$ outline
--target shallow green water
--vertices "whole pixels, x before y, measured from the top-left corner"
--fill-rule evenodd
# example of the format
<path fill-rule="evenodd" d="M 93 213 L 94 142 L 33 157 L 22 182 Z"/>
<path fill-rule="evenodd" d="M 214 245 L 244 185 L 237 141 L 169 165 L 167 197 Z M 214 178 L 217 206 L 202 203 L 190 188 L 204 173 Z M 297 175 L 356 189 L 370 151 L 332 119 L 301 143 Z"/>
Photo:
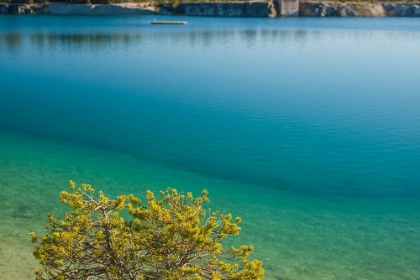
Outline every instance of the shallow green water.
<path fill-rule="evenodd" d="M 40 231 L 48 213 L 63 213 L 64 209 L 58 203 L 58 193 L 67 187 L 69 180 L 90 184 L 112 196 L 124 193 L 143 195 L 146 189 L 161 190 L 169 186 L 197 193 L 205 188 L 210 191 L 211 207 L 243 217 L 242 232 L 237 242 L 255 245 L 254 257 L 263 259 L 267 279 L 418 279 L 420 272 L 420 185 L 420 100 L 418 75 L 420 32 L 420 22 L 413 19 L 316 20 L 312 19 L 212 19 L 190 18 L 188 26 L 155 28 L 149 25 L 150 17 L 15 17 L 1 16 L 0 21 L 0 203 L 0 275 L 5 279 L 29 279 L 36 262 L 32 259 L 28 231 Z"/>

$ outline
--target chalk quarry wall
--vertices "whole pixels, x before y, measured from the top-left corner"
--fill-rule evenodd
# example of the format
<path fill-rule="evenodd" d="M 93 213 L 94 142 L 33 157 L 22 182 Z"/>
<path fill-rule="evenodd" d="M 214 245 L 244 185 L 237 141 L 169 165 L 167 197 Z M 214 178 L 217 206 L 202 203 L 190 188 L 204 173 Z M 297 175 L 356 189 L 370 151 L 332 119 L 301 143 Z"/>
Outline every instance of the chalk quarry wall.
<path fill-rule="evenodd" d="M 191 16 L 225 17 L 276 17 L 278 14 L 276 7 L 273 3 L 267 2 L 215 2 L 209 3 L 208 1 L 204 3 L 182 3 L 178 6 L 176 8 L 172 8 L 168 5 L 162 5 L 163 8 L 167 9 L 176 14 Z"/>
<path fill-rule="evenodd" d="M 385 4 L 357 3 L 319 2 L 299 2 L 299 16 L 314 17 L 420 17 L 420 4 L 401 4 L 389 3 Z"/>

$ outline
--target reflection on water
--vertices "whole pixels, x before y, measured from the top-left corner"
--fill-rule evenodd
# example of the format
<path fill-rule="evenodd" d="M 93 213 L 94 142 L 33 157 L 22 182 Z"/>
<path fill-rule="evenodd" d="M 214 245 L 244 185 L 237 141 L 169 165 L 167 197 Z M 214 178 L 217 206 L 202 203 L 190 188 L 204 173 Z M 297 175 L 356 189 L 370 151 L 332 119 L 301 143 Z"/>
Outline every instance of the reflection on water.
<path fill-rule="evenodd" d="M 17 53 L 28 40 L 30 45 L 40 51 L 48 49 L 65 48 L 69 50 L 84 49 L 86 48 L 95 51 L 112 47 L 127 47 L 145 42 L 156 41 L 160 43 L 170 43 L 183 42 L 195 47 L 210 47 L 214 44 L 221 45 L 225 45 L 237 40 L 241 40 L 251 46 L 257 42 L 279 42 L 287 44 L 300 44 L 304 45 L 307 40 L 324 40 L 321 31 L 287 30 L 253 30 L 235 31 L 214 30 L 201 32 L 195 31 L 190 32 L 150 33 L 134 34 L 130 33 L 120 34 L 82 34 L 84 33 L 72 34 L 36 33 L 24 34 L 26 33 L 0 33 L 0 47 Z M 356 39 L 361 36 L 370 36 L 365 32 L 352 33 Z"/>
<path fill-rule="evenodd" d="M 127 48 L 134 45 L 155 42 L 162 44 L 175 44 L 180 43 L 189 45 L 192 47 L 201 47 L 210 48 L 214 46 L 227 46 L 233 42 L 242 41 L 249 47 L 262 42 L 274 44 L 275 43 L 287 46 L 304 47 L 309 41 L 310 43 L 333 40 L 340 36 L 343 40 L 351 42 L 360 41 L 374 37 L 378 40 L 397 41 L 402 45 L 407 41 L 415 40 L 420 41 L 420 35 L 416 32 L 407 32 L 403 33 L 391 32 L 382 33 L 377 31 L 357 31 L 357 30 L 326 33 L 318 30 L 213 30 L 203 31 L 165 32 L 123 33 L 39 33 L 35 32 L 27 33 L 12 33 L 4 32 L 0 33 L 0 50 L 14 52 L 22 51 L 22 49 L 25 44 L 40 51 L 62 48 L 71 51 L 75 50 L 98 51 L 110 48 Z"/>
<path fill-rule="evenodd" d="M 69 50 L 88 49 L 95 51 L 112 47 L 127 47 L 145 42 L 156 41 L 162 43 L 162 39 L 167 42 L 171 43 L 175 43 L 179 41 L 186 42 L 192 46 L 202 46 L 211 47 L 212 44 L 229 44 L 229 42 L 236 40 L 245 40 L 249 45 L 260 39 L 267 40 L 276 40 L 283 39 L 289 41 L 304 41 L 309 32 L 301 31 L 287 31 L 283 30 L 261 31 L 250 30 L 248 31 L 216 31 L 194 32 L 181 32 L 142 34 L 133 34 L 129 33 L 123 34 L 82 34 L 65 34 L 43 33 L 26 34 L 22 33 L 12 33 L 0 34 L 0 47 L 17 53 L 28 40 L 30 45 L 41 51 L 48 49 L 65 48 Z"/>
<path fill-rule="evenodd" d="M 65 47 L 69 49 L 85 47 L 97 49 L 111 47 L 116 45 L 126 47 L 136 42 L 140 41 L 140 35 L 135 36 L 131 36 L 127 34 L 93 34 L 91 35 L 81 34 L 32 34 L 30 36 L 31 43 L 41 50 L 46 46 L 52 48 L 61 47 L 59 48 Z"/>
<path fill-rule="evenodd" d="M 12 52 L 17 52 L 21 50 L 24 38 L 21 34 L 17 33 L 12 33 L 8 34 L 0 34 L 0 50 L 4 48 Z"/>

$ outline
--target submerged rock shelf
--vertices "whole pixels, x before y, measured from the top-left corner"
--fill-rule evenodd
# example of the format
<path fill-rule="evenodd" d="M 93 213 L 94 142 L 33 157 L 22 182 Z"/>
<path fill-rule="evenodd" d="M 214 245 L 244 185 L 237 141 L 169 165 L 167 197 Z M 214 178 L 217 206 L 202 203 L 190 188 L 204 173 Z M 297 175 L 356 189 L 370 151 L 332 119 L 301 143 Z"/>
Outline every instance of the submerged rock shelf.
<path fill-rule="evenodd" d="M 156 8 L 151 6 L 144 7 L 140 7 L 136 4 L 131 3 L 123 4 L 109 4 L 97 5 L 60 3 L 34 4 L 0 3 L 0 14 L 42 14 L 65 15 L 152 15 L 163 14 L 167 15 L 176 14 L 190 16 L 231 17 L 268 17 L 291 16 L 314 17 L 420 17 L 420 3 L 405 4 L 395 3 L 377 3 L 379 4 L 350 2 L 346 3 L 336 2 L 324 2 L 288 0 L 277 0 L 273 2 L 230 2 L 182 3 L 176 8 L 163 4 Z"/>

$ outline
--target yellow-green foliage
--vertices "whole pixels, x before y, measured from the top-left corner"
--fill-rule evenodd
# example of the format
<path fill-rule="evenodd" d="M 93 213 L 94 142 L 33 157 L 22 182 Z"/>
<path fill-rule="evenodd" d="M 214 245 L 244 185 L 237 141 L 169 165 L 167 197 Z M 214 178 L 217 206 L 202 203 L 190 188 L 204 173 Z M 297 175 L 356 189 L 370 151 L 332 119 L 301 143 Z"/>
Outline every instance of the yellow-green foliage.
<path fill-rule="evenodd" d="M 253 251 L 253 246 L 232 247 L 228 249 L 223 248 L 221 241 L 225 237 L 238 235 L 240 218 L 232 219 L 231 215 L 224 215 L 218 212 L 210 212 L 203 208 L 203 204 L 209 202 L 206 190 L 198 197 L 194 199 L 191 193 L 181 194 L 174 189 L 168 189 L 164 192 L 160 192 L 161 199 L 156 199 L 152 192 L 146 191 L 147 202 L 144 206 L 139 199 L 132 195 L 120 196 L 115 200 L 110 199 L 100 192 L 98 197 L 94 197 L 94 189 L 89 185 L 83 185 L 78 189 L 73 181 L 70 181 L 70 192 L 63 191 L 60 196 L 61 202 L 69 206 L 71 210 L 62 221 L 58 221 L 50 214 L 48 233 L 39 239 L 34 232 L 30 234 L 33 242 L 40 244 L 33 253 L 43 267 L 35 271 L 36 279 L 140 279 L 146 280 L 211 279 L 262 279 L 264 272 L 261 261 L 256 260 L 250 261 L 247 256 Z M 129 220 L 122 218 L 119 212 L 125 208 L 131 216 Z"/>

